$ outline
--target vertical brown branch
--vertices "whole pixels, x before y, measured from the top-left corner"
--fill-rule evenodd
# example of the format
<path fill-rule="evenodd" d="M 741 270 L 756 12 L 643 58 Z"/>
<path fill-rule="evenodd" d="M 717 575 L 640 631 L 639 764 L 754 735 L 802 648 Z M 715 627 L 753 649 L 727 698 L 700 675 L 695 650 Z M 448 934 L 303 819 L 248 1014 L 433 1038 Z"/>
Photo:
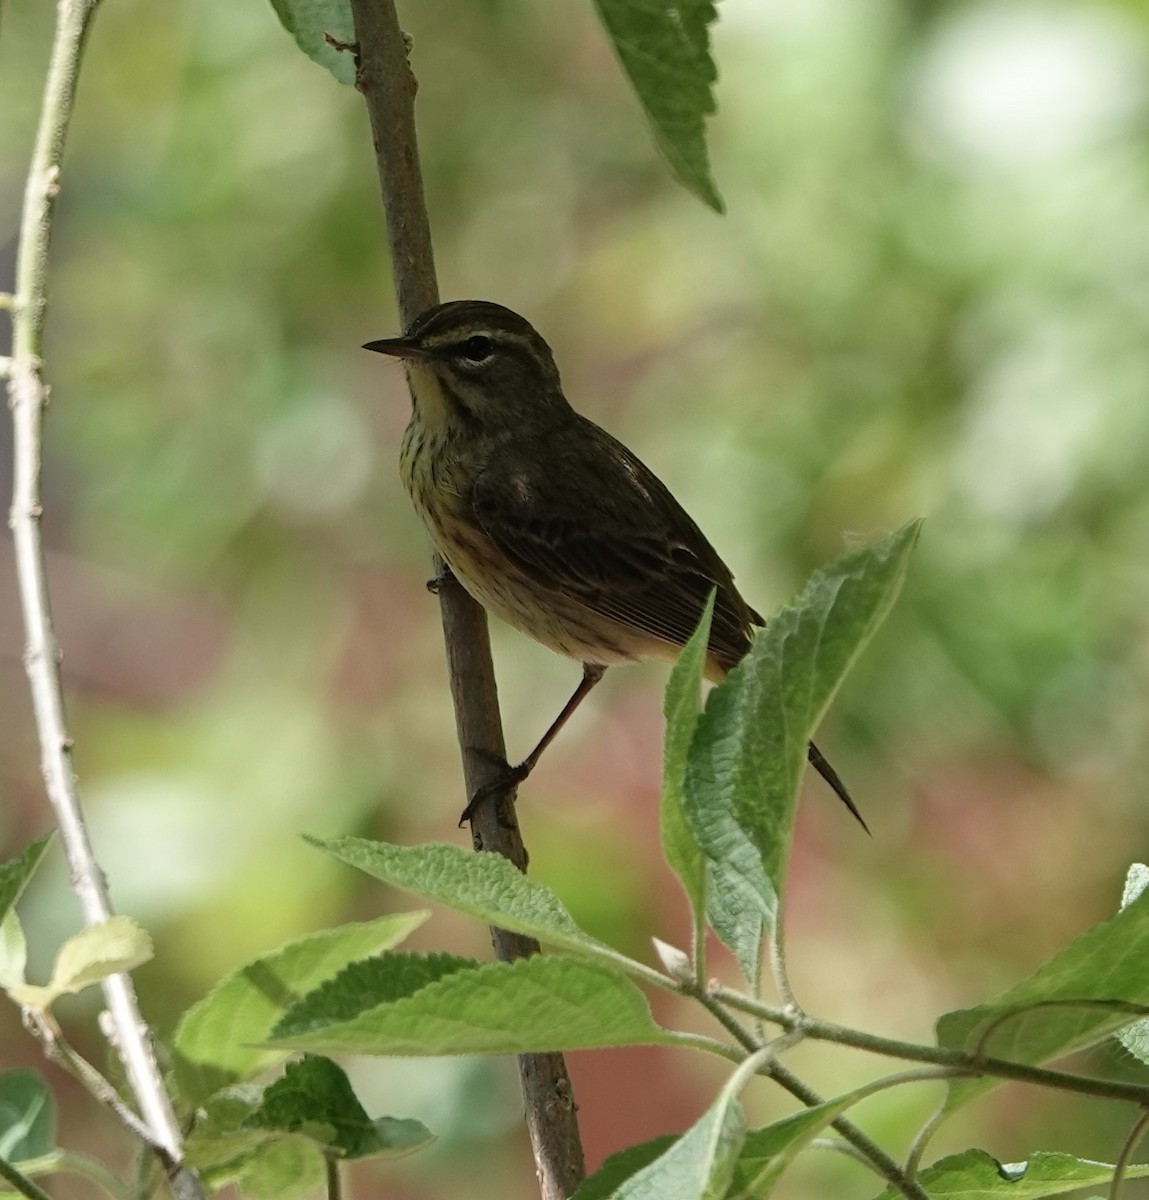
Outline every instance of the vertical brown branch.
<path fill-rule="evenodd" d="M 424 200 L 414 121 L 415 80 L 407 60 L 408 47 L 392 0 L 351 0 L 359 53 L 358 88 L 364 95 L 371 125 L 386 217 L 397 299 L 403 328 L 438 299 L 429 225 Z M 491 761 L 503 758 L 505 751 L 485 612 L 449 577 L 439 591 L 451 687 L 468 796 L 498 774 Z M 562 1200 L 572 1194 L 585 1173 L 569 1076 L 561 1053 L 520 1055 L 519 1068 L 531 1141 L 543 1200 Z M 513 793 L 479 805 L 471 824 L 475 849 L 500 853 L 524 871 L 528 857 L 513 816 Z M 494 928 L 491 934 L 497 958 L 507 961 L 538 952 L 538 944 L 532 939 Z"/>

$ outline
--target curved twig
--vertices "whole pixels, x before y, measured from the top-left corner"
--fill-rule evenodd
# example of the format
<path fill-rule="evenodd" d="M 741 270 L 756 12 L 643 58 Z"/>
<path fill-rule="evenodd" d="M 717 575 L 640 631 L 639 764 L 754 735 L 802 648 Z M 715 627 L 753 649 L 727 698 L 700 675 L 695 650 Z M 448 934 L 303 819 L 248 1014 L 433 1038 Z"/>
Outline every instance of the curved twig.
<path fill-rule="evenodd" d="M 1128 1166 L 1141 1139 L 1149 1129 L 1149 1108 L 1145 1108 L 1140 1113 L 1123 1144 L 1115 1166 L 1109 1192 L 1109 1200 L 1118 1200 Z"/>
<path fill-rule="evenodd" d="M 963 1051 L 890 1039 L 806 1015 L 799 1018 L 728 988 L 718 987 L 710 991 L 710 995 L 719 1003 L 787 1028 L 800 1028 L 809 1039 L 833 1042 L 878 1055 L 951 1067 L 969 1074 L 1012 1080 L 1080 1094 L 1129 1101 L 1142 1106 L 1149 1105 L 1149 1086 L 1082 1076 L 992 1057 L 982 1057 Z"/>
<path fill-rule="evenodd" d="M 903 1168 L 910 1178 L 917 1178 L 921 1161 L 929 1142 L 948 1115 L 947 1105 L 943 1102 L 924 1124 L 915 1136 L 910 1148 Z"/>
<path fill-rule="evenodd" d="M 1131 1002 L 1091 998 L 1053 998 L 1038 1001 L 1001 1011 L 982 1031 L 972 1053 L 979 1057 L 983 1056 L 992 1036 L 1012 1020 L 1038 1010 L 1056 1008 L 1098 1009 L 1116 1012 L 1135 1018 L 1149 1016 L 1149 1007 Z"/>
<path fill-rule="evenodd" d="M 65 846 L 73 885 L 88 925 L 104 923 L 113 913 L 102 871 L 95 860 L 80 805 L 72 760 L 72 743 L 64 718 L 59 645 L 54 631 L 41 530 L 42 506 L 40 484 L 44 411 L 48 400 L 41 359 L 47 300 L 48 253 L 65 140 L 74 105 L 77 79 L 84 43 L 99 0 L 58 0 L 56 25 L 42 105 L 26 184 L 17 255 L 15 291 L 3 306 L 12 312 L 13 354 L 6 367 L 14 430 L 14 482 L 10 521 L 26 643 L 24 661 L 31 690 L 45 784 Z M 102 983 L 117 1048 L 153 1144 L 162 1149 L 169 1172 L 176 1169 L 182 1155 L 180 1132 L 151 1049 L 150 1033 L 142 1020 L 130 978 L 117 974 Z"/>

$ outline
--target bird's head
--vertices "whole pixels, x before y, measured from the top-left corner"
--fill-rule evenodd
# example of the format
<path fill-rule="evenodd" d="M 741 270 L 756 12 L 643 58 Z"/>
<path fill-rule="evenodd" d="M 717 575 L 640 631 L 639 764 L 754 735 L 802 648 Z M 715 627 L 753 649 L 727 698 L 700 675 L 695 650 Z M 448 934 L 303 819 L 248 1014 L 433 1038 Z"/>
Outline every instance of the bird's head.
<path fill-rule="evenodd" d="M 548 410 L 567 408 L 553 356 L 547 343 L 525 319 L 506 307 L 488 301 L 452 301 L 422 312 L 403 336 L 369 342 L 363 348 L 405 360 L 419 417 L 429 423 L 478 425 L 489 429 L 510 427 Z"/>

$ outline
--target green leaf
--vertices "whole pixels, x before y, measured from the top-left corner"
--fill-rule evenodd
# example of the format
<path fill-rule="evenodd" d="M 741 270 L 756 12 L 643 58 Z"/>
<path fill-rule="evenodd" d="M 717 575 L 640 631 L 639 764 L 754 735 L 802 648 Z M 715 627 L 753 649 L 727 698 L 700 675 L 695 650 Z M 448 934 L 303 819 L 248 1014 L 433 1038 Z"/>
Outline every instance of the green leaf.
<path fill-rule="evenodd" d="M 303 1134 L 248 1126 L 248 1122 L 259 1112 L 263 1101 L 263 1090 L 253 1085 L 236 1085 L 217 1092 L 201 1105 L 185 1146 L 188 1164 L 199 1172 L 205 1184 L 214 1192 L 232 1184 L 246 1196 L 302 1196 L 314 1191 L 322 1181 L 325 1168 L 323 1152 L 316 1140 Z"/>
<path fill-rule="evenodd" d="M 744 1117 L 737 1098 L 745 1084 L 769 1057 L 769 1051 L 762 1050 L 744 1060 L 725 1085 L 712 1105 L 695 1124 L 656 1158 L 633 1173 L 610 1194 L 611 1200 L 718 1200 L 725 1195 L 732 1180 L 737 1160 L 746 1136 Z"/>
<path fill-rule="evenodd" d="M 53 834 L 48 834 L 29 844 L 27 848 L 16 858 L 0 864 L 0 921 L 4 918 L 15 905 L 38 866 L 52 838 Z"/>
<path fill-rule="evenodd" d="M 660 820 L 663 851 L 668 863 L 680 879 L 691 906 L 692 920 L 696 929 L 704 921 L 707 870 L 705 857 L 695 840 L 683 808 L 685 775 L 688 753 L 701 710 L 701 692 L 715 596 L 712 591 L 697 629 L 683 649 L 671 672 L 665 695 L 664 712 L 666 723 Z"/>
<path fill-rule="evenodd" d="M 623 66 L 654 129 L 657 142 L 677 179 L 714 210 L 723 212 L 723 204 L 712 179 L 705 136 L 705 119 L 717 109 L 712 89 L 718 75 L 709 49 L 709 25 L 717 18 L 713 0 L 596 0 L 596 7 Z"/>
<path fill-rule="evenodd" d="M 479 853 L 442 843 L 405 847 L 353 837 L 342 837 L 326 841 L 307 839 L 315 845 L 344 862 L 394 886 L 502 928 L 531 936 L 546 944 L 597 957 L 613 965 L 625 965 L 626 961 L 619 953 L 580 929 L 552 888 L 529 879 L 500 854 Z"/>
<path fill-rule="evenodd" d="M 26 984 L 13 984 L 8 987 L 9 994 L 17 1003 L 30 1008 L 47 1009 L 62 995 L 77 993 L 113 975 L 128 972 L 150 960 L 153 953 L 151 939 L 147 932 L 130 917 L 118 915 L 98 924 L 89 926 L 67 940 L 58 951 L 51 981 L 44 987 Z"/>
<path fill-rule="evenodd" d="M 679 1135 L 661 1135 L 644 1143 L 629 1147 L 605 1159 L 597 1171 L 583 1181 L 570 1200 L 610 1200 L 624 1182 L 658 1158 L 679 1141 Z"/>
<path fill-rule="evenodd" d="M 626 1180 L 613 1194 L 612 1200 L 716 1200 L 723 1196 L 733 1172 L 733 1166 L 745 1135 L 745 1122 L 740 1105 L 719 1098 L 699 1121 L 659 1157 Z"/>
<path fill-rule="evenodd" d="M 1026 979 L 986 1004 L 946 1014 L 938 1021 L 937 1036 L 941 1046 L 971 1051 L 982 1045 L 984 1054 L 1036 1065 L 1094 1044 L 1130 1022 L 1129 1005 L 1149 1007 L 1149 892 L 1144 892 L 1115 916 L 1085 932 Z M 950 1086 L 947 1107 L 951 1109 L 1001 1081 L 988 1079 L 955 1080 Z"/>
<path fill-rule="evenodd" d="M 914 521 L 880 543 L 852 549 L 814 575 L 796 602 L 773 617 L 756 639 L 748 655 L 710 695 L 696 728 L 688 757 L 684 794 L 686 815 L 709 864 L 708 914 L 717 934 L 735 954 L 749 981 L 757 980 L 763 935 L 775 922 L 801 776 L 806 762 L 809 740 L 844 676 L 893 603 L 921 524 Z"/>
<path fill-rule="evenodd" d="M 19 988 L 25 984 L 26 944 L 21 924 L 14 910 L 17 902 L 42 859 L 53 836 L 48 834 L 30 844 L 18 858 L 0 864 L 0 988 L 11 994 L 13 988 Z"/>
<path fill-rule="evenodd" d="M 308 57 L 326 69 L 342 84 L 353 85 L 355 81 L 355 68 L 353 56 L 349 51 L 339 51 L 327 43 L 325 34 L 329 34 L 338 42 L 349 45 L 355 42 L 354 25 L 349 0 L 270 0 L 282 25 Z"/>
<path fill-rule="evenodd" d="M 762 1128 L 748 1132 L 733 1166 L 723 1200 L 753 1200 L 766 1195 L 792 1159 L 840 1115 L 854 1104 L 888 1085 L 886 1081 L 879 1080 L 835 1099 L 801 1111 Z M 610 1200 L 618 1195 L 621 1184 L 666 1153 L 680 1138 L 662 1136 L 609 1157 L 599 1170 L 582 1184 L 571 1200 Z"/>
<path fill-rule="evenodd" d="M 1120 1031 L 1117 1035 L 1119 1040 L 1126 1050 L 1145 1064 L 1149 1065 L 1149 1020 L 1140 1020 Z M 1149 867 L 1139 863 L 1133 863 L 1128 871 L 1120 907 L 1125 908 L 1145 892 L 1149 884 Z"/>
<path fill-rule="evenodd" d="M 353 1159 L 382 1155 L 396 1156 L 410 1152 L 430 1142 L 433 1136 L 421 1122 L 384 1117 L 373 1121 L 360 1104 L 344 1071 L 330 1059 L 306 1054 L 301 1061 L 288 1064 L 282 1077 L 265 1090 L 260 1108 L 246 1120 L 246 1127 L 304 1134 L 325 1150 L 336 1151 L 342 1158 Z"/>
<path fill-rule="evenodd" d="M 855 1104 L 890 1085 L 889 1080 L 877 1080 L 833 1099 L 802 1110 L 762 1128 L 748 1132 L 742 1149 L 739 1155 L 725 1200 L 753 1200 L 768 1195 L 774 1184 L 794 1158 L 837 1118 Z"/>
<path fill-rule="evenodd" d="M 0 922 L 0 988 L 10 993 L 13 988 L 24 984 L 27 955 L 26 941 L 18 914 L 11 908 Z"/>
<path fill-rule="evenodd" d="M 353 966 L 288 1012 L 270 1036 L 277 1046 L 315 1051 L 416 1055 L 522 1053 L 669 1042 L 674 1039 L 654 1024 L 644 995 L 618 971 L 573 958 L 535 956 L 510 963 L 481 964 L 444 955 L 422 957 L 396 954 Z"/>
<path fill-rule="evenodd" d="M 297 1135 L 281 1135 L 270 1140 L 245 1161 L 234 1176 L 235 1187 L 245 1197 L 255 1200 L 292 1200 L 317 1193 L 325 1178 L 326 1168 L 323 1156 L 311 1140 Z"/>
<path fill-rule="evenodd" d="M 241 1084 L 224 1088 L 201 1102 L 186 1142 L 187 1161 L 213 1188 L 222 1187 L 234 1181 L 244 1164 L 259 1150 L 274 1139 L 266 1130 L 248 1128 L 246 1122 L 259 1110 L 263 1090 L 255 1085 Z"/>
<path fill-rule="evenodd" d="M 226 1085 L 245 1079 L 282 1058 L 284 1053 L 252 1045 L 264 1042 L 274 1025 L 292 1005 L 343 970 L 348 964 L 398 944 L 426 919 L 425 911 L 388 916 L 372 922 L 348 925 L 296 939 L 230 973 L 202 1000 L 184 1014 L 172 1039 L 177 1078 L 182 1095 L 193 1106 Z"/>
<path fill-rule="evenodd" d="M 53 1097 L 46 1083 L 37 1072 L 27 1069 L 19 1069 L 0 1075 L 0 1156 L 11 1162 L 23 1162 L 50 1154 L 55 1148 L 55 1118 Z"/>
<path fill-rule="evenodd" d="M 919 1181 L 933 1200 L 1040 1200 L 1044 1200 L 1086 1187 L 1109 1184 L 1114 1169 L 1112 1165 L 1079 1159 L 1067 1154 L 1037 1152 L 1025 1163 L 1003 1165 L 983 1151 L 973 1149 L 941 1159 L 919 1173 Z M 1131 1164 L 1127 1170 L 1127 1178 L 1149 1177 L 1149 1164 Z M 901 1194 L 891 1188 L 881 1193 L 877 1200 L 901 1200 Z"/>

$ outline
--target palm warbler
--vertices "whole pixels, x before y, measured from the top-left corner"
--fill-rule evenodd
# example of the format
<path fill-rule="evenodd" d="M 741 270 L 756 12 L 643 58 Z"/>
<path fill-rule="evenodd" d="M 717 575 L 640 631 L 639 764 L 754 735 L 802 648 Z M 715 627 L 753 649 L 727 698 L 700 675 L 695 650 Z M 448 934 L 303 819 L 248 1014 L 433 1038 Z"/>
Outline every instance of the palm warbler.
<path fill-rule="evenodd" d="M 736 590 L 730 570 L 664 484 L 626 447 L 568 405 L 550 347 L 524 318 L 498 304 L 482 301 L 455 301 L 434 307 L 417 318 L 403 337 L 371 341 L 364 348 L 405 360 L 413 401 L 413 414 L 402 443 L 401 474 L 412 501 L 451 573 L 480 604 L 544 645 L 583 664 L 583 680 L 533 751 L 496 786 L 522 781 L 608 666 L 648 657 L 674 659 L 696 627 L 712 589 L 716 595 L 706 666 L 707 677 L 718 682 L 748 652 L 753 628 L 765 623 Z M 811 742 L 808 759 L 864 827 L 865 823 L 836 772 Z M 463 819 L 483 797 L 474 796 Z"/>

